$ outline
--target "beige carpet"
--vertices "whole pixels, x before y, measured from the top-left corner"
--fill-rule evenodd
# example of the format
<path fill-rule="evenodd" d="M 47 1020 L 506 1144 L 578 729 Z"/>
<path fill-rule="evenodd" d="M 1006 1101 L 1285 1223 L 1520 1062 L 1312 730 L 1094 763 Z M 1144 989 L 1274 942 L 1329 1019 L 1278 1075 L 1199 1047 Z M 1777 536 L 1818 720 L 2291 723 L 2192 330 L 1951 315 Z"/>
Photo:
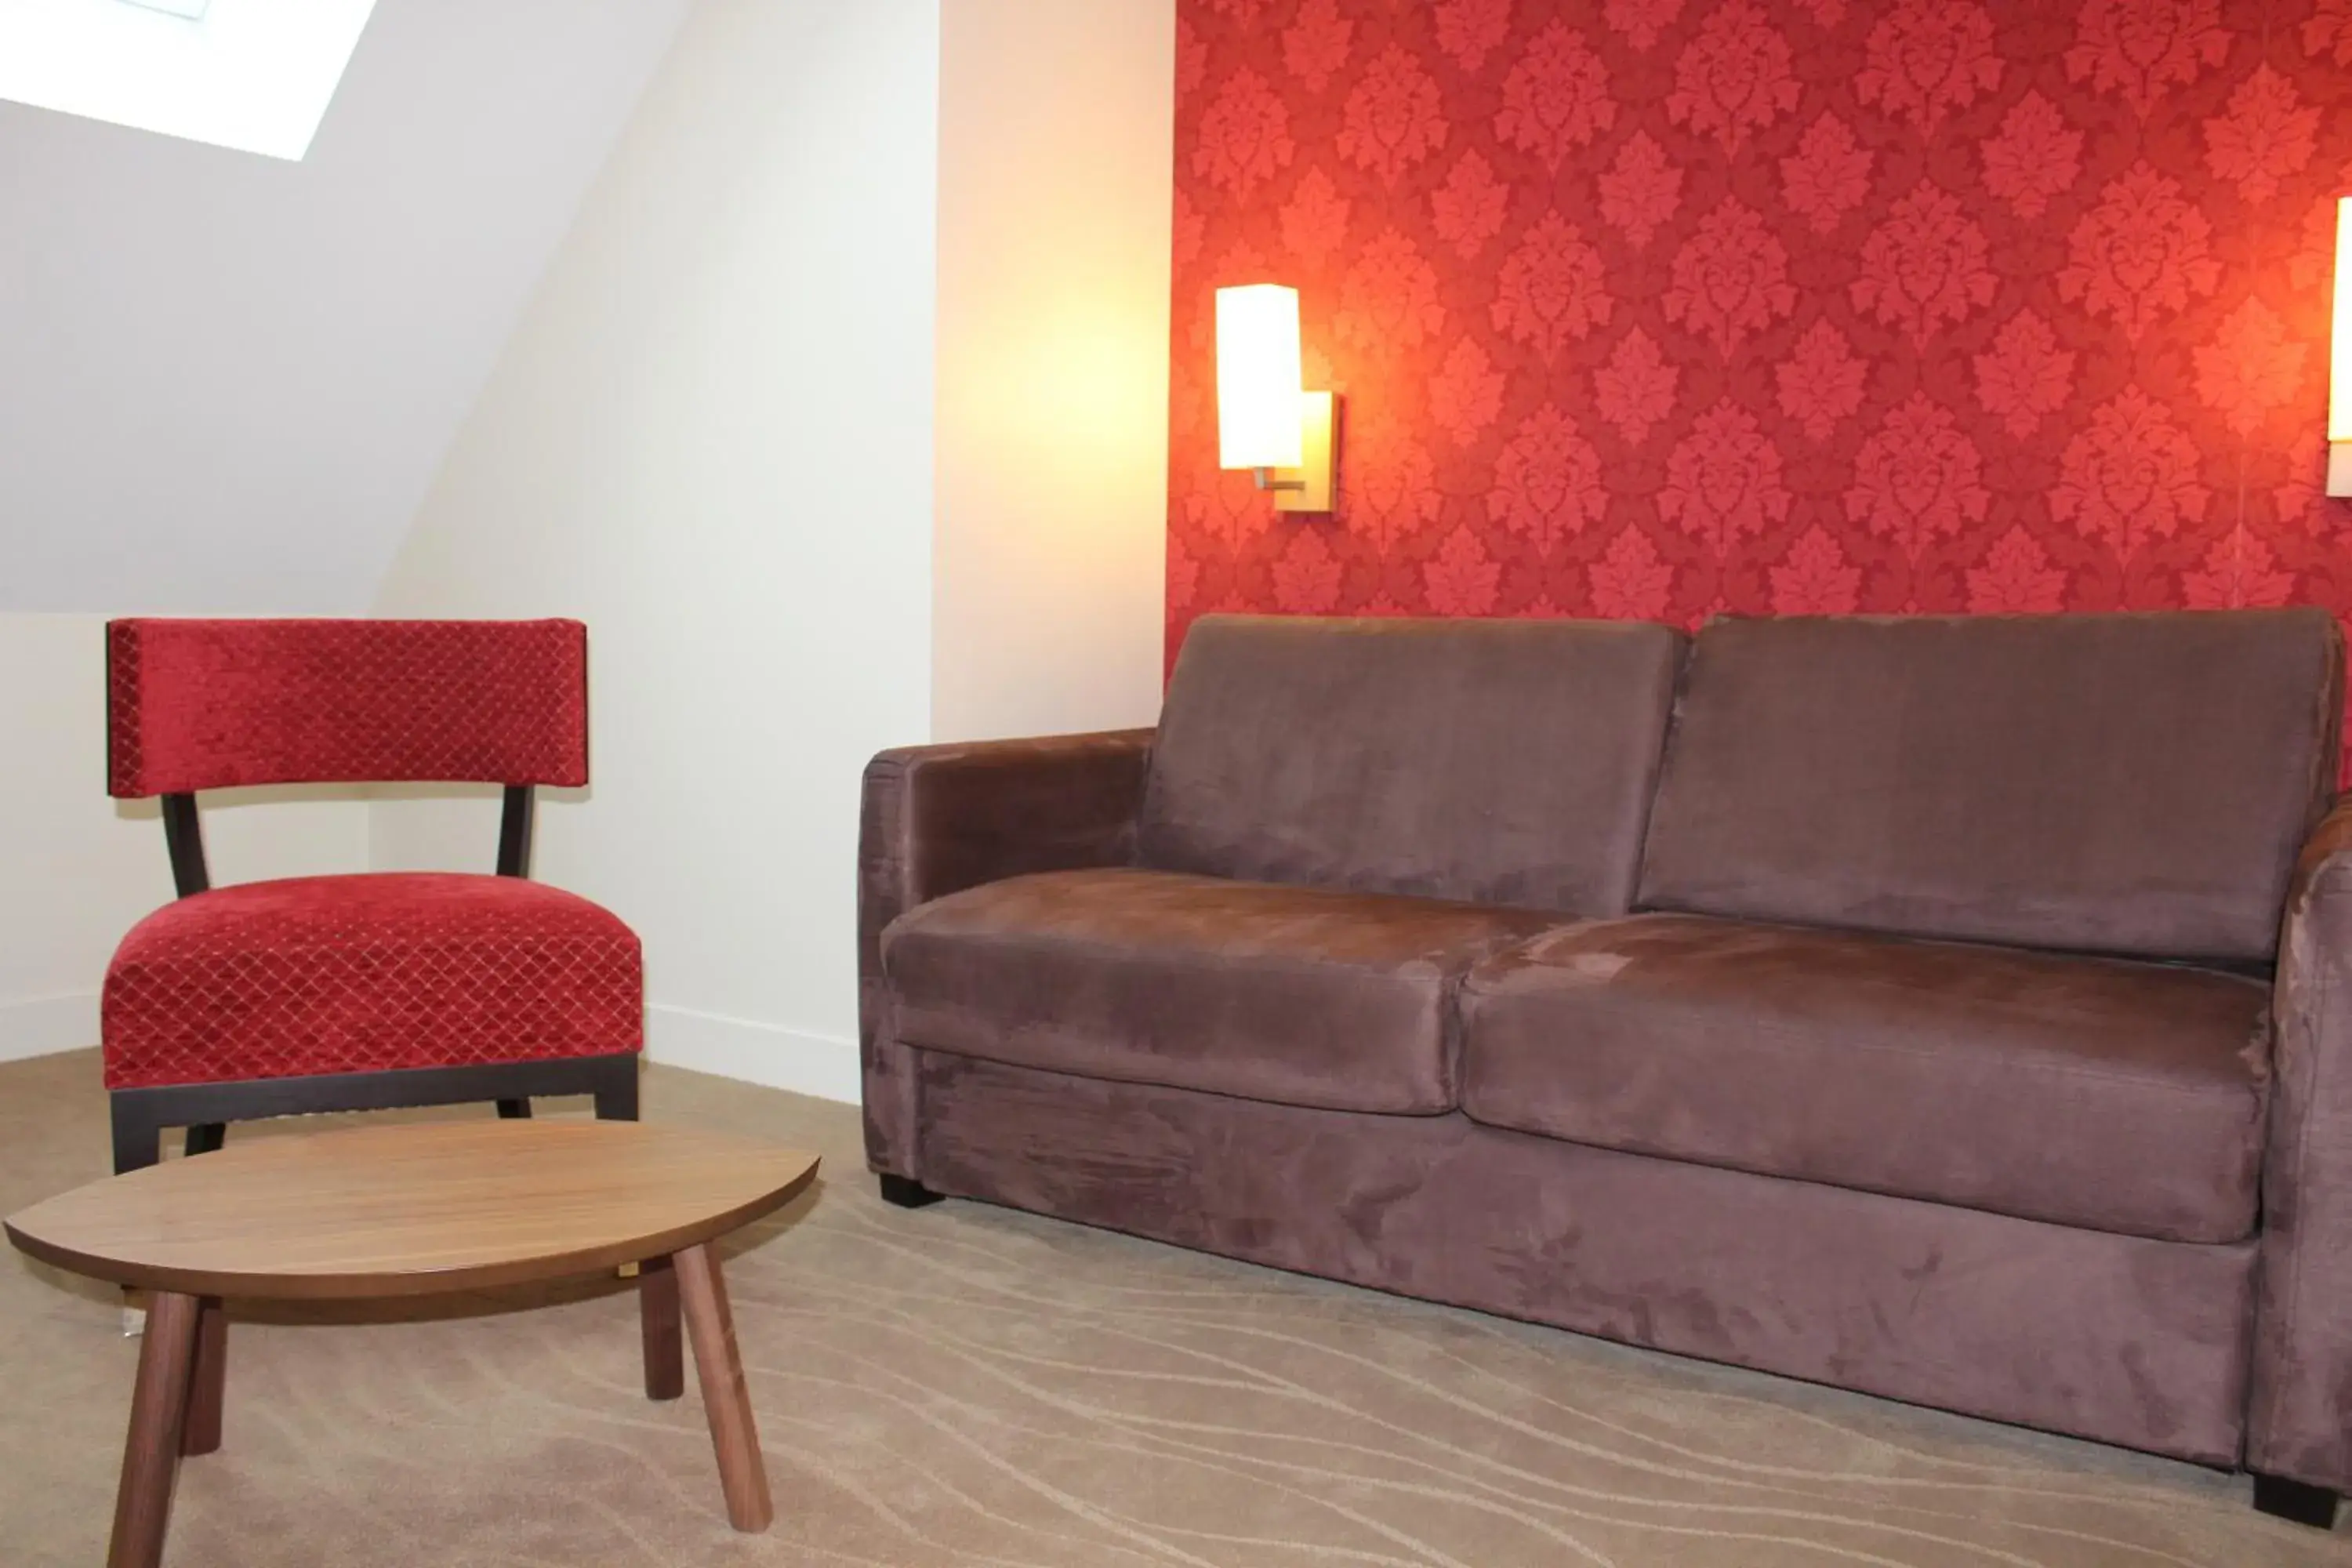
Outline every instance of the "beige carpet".
<path fill-rule="evenodd" d="M 976 1564 L 1048 1568 L 1583 1564 L 1726 1568 L 1818 1564 L 2284 1567 L 2352 1563 L 2352 1542 L 2253 1516 L 2243 1482 L 2196 1469 L 1328 1285 L 969 1203 L 906 1214 L 881 1206 L 859 1163 L 853 1110 L 660 1068 L 648 1079 L 648 1116 L 755 1132 L 822 1151 L 829 1180 L 791 1215 L 744 1236 L 730 1273 L 779 1511 L 764 1538 L 728 1531 L 697 1396 L 658 1406 L 641 1398 L 633 1296 L 600 1281 L 540 1299 L 487 1298 L 306 1321 L 236 1314 L 225 1450 L 183 1467 L 167 1563 L 194 1565 Z M 0 1564 L 89 1564 L 101 1562 L 134 1355 L 111 1295 L 11 1257 L 0 1279 Z M 0 1067 L 0 1210 L 104 1173 L 107 1141 L 94 1052 Z"/>

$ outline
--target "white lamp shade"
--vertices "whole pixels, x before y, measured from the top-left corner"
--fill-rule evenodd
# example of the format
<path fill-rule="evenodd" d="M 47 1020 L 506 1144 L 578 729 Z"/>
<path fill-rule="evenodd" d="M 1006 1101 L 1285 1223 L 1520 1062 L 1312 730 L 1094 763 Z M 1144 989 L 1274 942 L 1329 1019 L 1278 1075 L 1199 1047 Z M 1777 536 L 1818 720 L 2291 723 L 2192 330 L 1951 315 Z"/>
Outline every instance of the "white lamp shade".
<path fill-rule="evenodd" d="M 1219 289 L 1216 298 L 1217 377 L 1221 467 L 1224 468 L 1296 468 L 1303 463 L 1303 397 L 1298 296 L 1297 290 L 1275 284 Z"/>
<path fill-rule="evenodd" d="M 2352 196 L 2338 201 L 2333 302 L 2331 359 L 2331 384 L 2327 438 L 2332 442 L 2352 441 Z"/>

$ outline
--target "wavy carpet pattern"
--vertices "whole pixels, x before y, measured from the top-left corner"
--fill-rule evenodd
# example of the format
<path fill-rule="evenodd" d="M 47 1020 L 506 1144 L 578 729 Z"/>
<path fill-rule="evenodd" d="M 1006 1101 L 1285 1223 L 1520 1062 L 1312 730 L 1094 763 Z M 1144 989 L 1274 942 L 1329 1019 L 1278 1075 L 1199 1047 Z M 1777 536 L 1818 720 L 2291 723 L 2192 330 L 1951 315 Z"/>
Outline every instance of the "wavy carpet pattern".
<path fill-rule="evenodd" d="M 2242 1481 L 2193 1468 L 1389 1298 L 962 1202 L 908 1215 L 882 1206 L 862 1170 L 852 1109 L 659 1068 L 647 1079 L 648 1116 L 765 1135 L 823 1152 L 826 1179 L 792 1211 L 738 1237 L 729 1273 L 779 1512 L 766 1537 L 728 1531 L 697 1394 L 660 1406 L 641 1398 L 633 1298 L 617 1280 L 394 1307 L 233 1313 L 226 1447 L 183 1468 L 167 1562 L 174 1568 L 723 1564 L 986 1565 L 990 1568 L 1767 1568 L 1839 1563 L 1889 1568 L 2305 1568 L 2352 1563 L 2352 1542 L 2253 1516 Z M 134 1357 L 111 1293 L 11 1258 L 0 1268 L 0 1563 L 88 1564 L 101 1560 Z M 9 1210 L 103 1173 L 107 1135 L 94 1051 L 0 1067 L 0 1206 Z"/>

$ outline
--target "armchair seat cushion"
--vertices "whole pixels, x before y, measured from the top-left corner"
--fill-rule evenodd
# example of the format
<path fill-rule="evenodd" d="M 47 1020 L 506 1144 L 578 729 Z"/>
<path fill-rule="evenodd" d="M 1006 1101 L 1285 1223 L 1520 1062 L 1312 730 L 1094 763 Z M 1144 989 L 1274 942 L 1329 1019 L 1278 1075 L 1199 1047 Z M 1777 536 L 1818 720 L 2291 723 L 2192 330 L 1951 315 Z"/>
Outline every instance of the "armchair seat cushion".
<path fill-rule="evenodd" d="M 1239 881 L 1191 874 L 1122 868 L 1049 873 L 992 882 L 912 909 L 884 931 L 881 955 L 897 1037 L 921 1048 L 1092 1078 L 1187 1089 L 1301 1107 L 1411 1114 L 1439 1114 L 1456 1108 L 1454 994 L 1474 961 L 1553 924 L 1551 916 L 1421 899 Z"/>
<path fill-rule="evenodd" d="M 2210 971 L 1659 913 L 1559 930 L 1481 963 L 1465 984 L 1464 1110 L 1476 1121 L 1564 1140 L 2159 1239 L 2221 1244 L 2246 1237 L 2254 1226 L 2269 1076 L 2266 986 Z"/>
<path fill-rule="evenodd" d="M 637 1050 L 642 1043 L 641 955 L 637 937 L 612 913 L 579 896 L 522 879 L 474 875 L 400 873 L 292 879 L 222 888 L 173 901 L 135 925 L 120 946 L 104 981 L 102 1026 L 107 1086 L 121 1089 L 558 1058 Z"/>

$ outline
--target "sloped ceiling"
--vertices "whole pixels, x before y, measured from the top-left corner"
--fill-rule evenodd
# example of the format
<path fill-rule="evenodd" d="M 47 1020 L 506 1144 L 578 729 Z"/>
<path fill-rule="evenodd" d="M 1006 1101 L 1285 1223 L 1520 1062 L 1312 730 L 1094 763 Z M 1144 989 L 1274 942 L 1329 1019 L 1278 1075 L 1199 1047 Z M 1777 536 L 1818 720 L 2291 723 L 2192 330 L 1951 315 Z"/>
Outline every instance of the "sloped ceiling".
<path fill-rule="evenodd" d="M 293 164 L 0 102 L 0 611 L 346 613 L 363 610 L 521 309 L 683 16 L 688 0 L 381 0 L 306 161 Z"/>

